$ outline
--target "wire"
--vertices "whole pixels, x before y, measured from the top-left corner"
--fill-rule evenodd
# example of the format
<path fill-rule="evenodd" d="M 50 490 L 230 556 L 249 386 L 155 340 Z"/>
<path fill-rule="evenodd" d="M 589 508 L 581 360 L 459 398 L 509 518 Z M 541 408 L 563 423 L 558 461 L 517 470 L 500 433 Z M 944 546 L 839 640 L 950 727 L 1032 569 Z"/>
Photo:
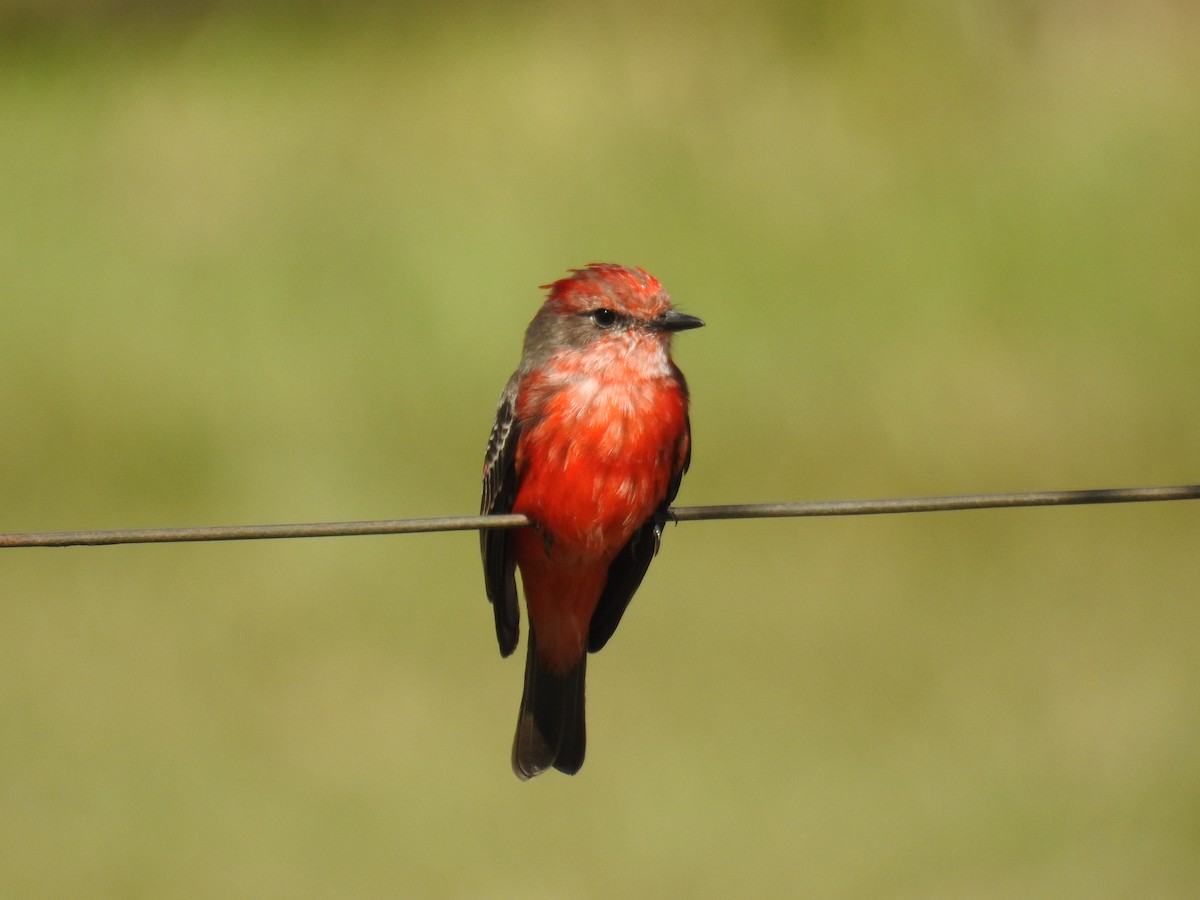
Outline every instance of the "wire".
<path fill-rule="evenodd" d="M 1162 487 L 1008 493 L 919 498 L 750 504 L 672 508 L 672 519 L 680 521 L 867 515 L 980 509 L 1120 503 L 1200 499 L 1200 484 Z M 0 534 L 0 548 L 87 546 L 126 544 L 197 542 L 420 533 L 522 527 L 531 523 L 523 514 L 300 524 L 262 525 Z"/>

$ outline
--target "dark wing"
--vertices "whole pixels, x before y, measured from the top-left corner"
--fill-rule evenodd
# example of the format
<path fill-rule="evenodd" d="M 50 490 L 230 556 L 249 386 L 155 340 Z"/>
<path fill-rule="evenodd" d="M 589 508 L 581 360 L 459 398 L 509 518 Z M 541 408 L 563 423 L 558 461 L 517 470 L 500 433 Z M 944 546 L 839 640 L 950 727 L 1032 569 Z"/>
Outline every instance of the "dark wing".
<path fill-rule="evenodd" d="M 682 464 L 674 473 L 663 501 L 650 517 L 637 529 L 610 565 L 607 581 L 590 624 L 588 639 L 588 651 L 593 653 L 602 649 L 614 633 L 629 602 L 641 583 L 653 558 L 657 553 L 663 528 L 670 518 L 669 509 L 677 494 L 683 474 L 689 468 L 691 455 L 690 418 L 686 422 L 683 440 L 687 443 Z"/>
<path fill-rule="evenodd" d="M 515 414 L 517 387 L 514 379 L 506 387 L 501 396 L 485 456 L 481 508 L 481 515 L 511 513 L 517 490 L 515 458 L 520 431 Z M 493 606 L 497 639 L 502 656 L 508 657 L 518 644 L 520 618 L 515 577 L 515 559 L 512 549 L 512 529 L 481 529 L 481 549 L 487 597 Z"/>

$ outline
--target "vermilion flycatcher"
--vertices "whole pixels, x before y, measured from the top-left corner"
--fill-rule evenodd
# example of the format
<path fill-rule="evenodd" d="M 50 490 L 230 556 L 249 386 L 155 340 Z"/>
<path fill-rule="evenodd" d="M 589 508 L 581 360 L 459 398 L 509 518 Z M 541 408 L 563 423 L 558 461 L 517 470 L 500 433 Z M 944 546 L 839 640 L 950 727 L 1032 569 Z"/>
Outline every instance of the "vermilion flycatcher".
<path fill-rule="evenodd" d="M 522 513 L 532 521 L 530 528 L 482 530 L 481 543 L 486 586 L 502 656 L 508 657 L 517 646 L 520 621 L 514 569 L 520 568 L 530 623 L 524 689 L 511 761 L 518 777 L 528 779 L 552 767 L 572 775 L 582 766 L 585 750 L 584 687 L 587 652 L 598 652 L 610 638 L 656 552 L 669 508 L 691 459 L 687 385 L 669 353 L 672 333 L 703 326 L 701 319 L 676 311 L 658 281 L 641 269 L 594 263 L 548 286 L 547 299 L 526 331 L 522 361 L 502 392 L 484 463 L 482 514 Z"/>

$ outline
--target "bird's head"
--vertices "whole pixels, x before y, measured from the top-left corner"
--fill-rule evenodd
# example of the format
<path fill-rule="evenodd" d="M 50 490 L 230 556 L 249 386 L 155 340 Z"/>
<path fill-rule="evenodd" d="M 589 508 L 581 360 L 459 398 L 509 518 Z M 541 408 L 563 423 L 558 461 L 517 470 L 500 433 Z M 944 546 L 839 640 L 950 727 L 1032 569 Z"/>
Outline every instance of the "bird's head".
<path fill-rule="evenodd" d="M 573 270 L 570 276 L 542 287 L 548 291 L 547 299 L 526 333 L 526 359 L 543 361 L 562 351 L 581 351 L 597 359 L 641 347 L 656 348 L 663 359 L 669 358 L 670 337 L 673 333 L 703 326 L 702 319 L 674 310 L 669 296 L 656 279 L 640 268 L 631 268 L 609 263 L 593 263 L 584 268 Z"/>

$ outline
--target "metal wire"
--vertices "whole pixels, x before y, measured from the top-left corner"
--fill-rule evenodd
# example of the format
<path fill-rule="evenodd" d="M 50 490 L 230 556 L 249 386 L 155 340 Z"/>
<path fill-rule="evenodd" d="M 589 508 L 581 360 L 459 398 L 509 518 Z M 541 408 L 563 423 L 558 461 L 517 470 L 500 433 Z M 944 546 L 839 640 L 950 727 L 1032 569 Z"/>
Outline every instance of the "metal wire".
<path fill-rule="evenodd" d="M 1200 485 L 1010 493 L 918 498 L 747 504 L 716 506 L 682 507 L 671 509 L 673 520 L 680 521 L 867 515 L 978 509 L 1120 503 L 1200 499 Z M 451 517 L 325 523 L 199 527 L 0 534 L 0 548 L 88 546 L 127 544 L 223 541 L 421 533 L 521 527 L 530 523 L 523 514 Z"/>

